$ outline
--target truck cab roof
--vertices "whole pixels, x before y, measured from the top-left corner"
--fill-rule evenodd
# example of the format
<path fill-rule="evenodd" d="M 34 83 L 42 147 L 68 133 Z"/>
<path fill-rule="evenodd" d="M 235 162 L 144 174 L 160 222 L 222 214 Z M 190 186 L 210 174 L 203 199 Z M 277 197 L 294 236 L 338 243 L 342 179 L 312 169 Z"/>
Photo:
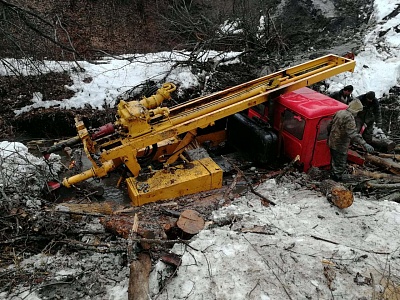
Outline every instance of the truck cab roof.
<path fill-rule="evenodd" d="M 313 90 L 307 87 L 304 87 L 282 95 L 279 98 L 280 104 L 301 115 L 307 119 L 313 119 L 322 117 L 332 115 L 338 111 L 346 109 L 348 106 L 345 104 Z"/>

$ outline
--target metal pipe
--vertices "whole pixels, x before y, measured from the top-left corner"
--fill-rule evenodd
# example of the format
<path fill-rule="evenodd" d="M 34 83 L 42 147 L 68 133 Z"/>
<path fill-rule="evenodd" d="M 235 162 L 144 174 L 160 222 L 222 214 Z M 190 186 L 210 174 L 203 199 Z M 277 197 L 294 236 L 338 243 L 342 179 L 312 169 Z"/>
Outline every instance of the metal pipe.
<path fill-rule="evenodd" d="M 110 160 L 105 162 L 98 168 L 93 167 L 79 174 L 66 178 L 63 179 L 62 183 L 65 187 L 69 188 L 73 185 L 86 180 L 93 177 L 103 177 L 107 175 L 109 171 L 112 171 L 115 167 L 115 166 L 112 160 Z"/>

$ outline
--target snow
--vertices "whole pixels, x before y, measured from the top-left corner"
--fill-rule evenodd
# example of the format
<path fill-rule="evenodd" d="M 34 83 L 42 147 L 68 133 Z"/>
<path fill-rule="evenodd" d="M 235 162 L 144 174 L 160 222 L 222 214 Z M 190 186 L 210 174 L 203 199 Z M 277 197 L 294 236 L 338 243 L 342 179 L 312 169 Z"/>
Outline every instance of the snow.
<path fill-rule="evenodd" d="M 400 34 L 396 32 L 395 27 L 400 24 L 400 13 L 387 20 L 386 17 L 399 5 L 398 1 L 392 0 L 374 1 L 374 14 L 377 25 L 366 35 L 364 45 L 364 50 L 357 54 L 355 60 L 357 64 L 353 73 L 343 73 L 328 80 L 329 86 L 328 92 L 332 92 L 350 84 L 354 86 L 353 96 L 357 96 L 363 94 L 369 91 L 375 91 L 377 97 L 379 98 L 388 93 L 390 88 L 395 86 L 399 86 L 400 78 Z M 389 30 L 385 35 L 379 37 L 380 32 L 384 32 Z"/>
<path fill-rule="evenodd" d="M 400 205 L 394 202 L 379 201 L 356 194 L 354 204 L 343 211 L 329 203 L 324 195 L 289 183 L 279 184 L 270 179 L 257 187 L 256 191 L 275 202 L 276 206 L 264 207 L 257 196 L 250 193 L 234 200 L 231 205 L 214 212 L 212 222 L 190 241 L 190 247 L 180 244 L 174 245 L 173 252 L 182 254 L 182 264 L 163 290 L 158 283 L 167 278 L 171 271 L 164 263 L 158 262 L 150 276 L 151 298 L 157 294 L 157 299 L 346 299 L 371 299 L 373 292 L 385 291 L 385 282 L 391 278 L 400 276 L 400 253 L 398 243 L 400 236 Z M 132 56 L 122 56 L 118 59 L 108 58 L 95 62 L 78 62 L 85 72 L 76 72 L 76 65 L 64 62 L 46 62 L 42 70 L 65 70 L 71 73 L 74 85 L 67 87 L 76 92 L 73 98 L 62 101 L 43 101 L 39 93 L 32 94 L 32 104 L 16 111 L 17 115 L 36 107 L 82 107 L 87 103 L 98 110 L 111 105 L 117 96 L 148 79 L 162 79 L 176 83 L 186 88 L 197 85 L 199 74 L 192 74 L 188 67 L 179 67 L 168 73 L 177 60 L 187 60 L 187 54 L 176 52 Z M 385 18 L 399 5 L 397 0 L 375 0 L 374 4 L 376 24 L 366 36 L 364 49 L 356 54 L 356 67 L 353 73 L 343 73 L 328 80 L 330 92 L 352 83 L 355 97 L 372 89 L 378 97 L 388 94 L 390 88 L 399 85 L 400 73 L 400 34 L 393 28 L 400 23 L 400 14 L 389 19 Z M 31 156 L 24 145 L 18 143 L 0 142 L 3 168 L 13 163 L 13 171 L 8 174 L 16 183 L 21 177 L 17 174 L 32 175 L 32 170 L 22 162 L 26 159 L 40 165 L 42 161 Z M 109 299 L 127 299 L 127 279 L 117 285 L 108 287 Z M 209 52 L 200 58 L 205 61 L 210 58 L 222 60 L 227 56 L 235 57 L 237 53 Z M 30 299 L 39 299 L 36 293 L 25 293 L 21 298 Z M 263 234 L 250 232 L 255 226 L 264 230 Z M 27 74 L 33 73 L 21 64 L 20 68 Z M 216 226 L 230 219 L 230 225 Z M 387 30 L 386 34 L 379 38 L 379 33 Z M 4 68 L 0 74 L 6 74 Z M 19 165 L 16 173 L 15 164 Z"/>
<path fill-rule="evenodd" d="M 240 21 L 232 21 L 226 20 L 220 28 L 220 31 L 225 34 L 230 34 L 234 35 L 235 34 L 239 34 L 243 32 L 243 30 L 239 28 Z"/>
<path fill-rule="evenodd" d="M 359 299 L 363 296 L 370 298 L 372 288 L 368 285 L 354 287 L 354 280 L 357 274 L 370 278 L 371 273 L 377 282 L 392 270 L 392 276 L 397 276 L 399 272 L 400 251 L 395 237 L 399 237 L 400 209 L 398 203 L 380 202 L 366 199 L 356 194 L 354 205 L 344 211 L 331 205 L 324 196 L 309 190 L 297 189 L 289 184 L 284 187 L 276 184 L 274 180 L 269 180 L 258 187 L 257 192 L 277 202 L 276 206 L 266 207 L 262 205 L 260 199 L 250 194 L 234 200 L 233 204 L 214 213 L 214 223 L 229 216 L 235 221 L 230 225 L 215 228 L 211 225 L 196 236 L 190 244 L 191 248 L 177 244 L 172 251 L 183 255 L 182 262 L 177 274 L 171 281 L 158 299 L 286 299 L 309 299 L 325 298 L 330 294 L 324 269 L 330 268 L 335 277 L 332 289 L 333 299 Z M 256 226 L 261 226 L 266 229 L 264 234 L 245 232 Z M 158 266 L 157 273 L 162 268 Z"/>
<path fill-rule="evenodd" d="M 25 189 L 31 192 L 33 195 L 38 193 L 48 180 L 54 179 L 54 175 L 62 169 L 61 158 L 58 154 L 51 154 L 48 161 L 45 161 L 44 158 L 39 158 L 29 153 L 27 147 L 21 143 L 15 142 L 2 141 L 0 144 L 0 170 L 1 168 L 0 188 L 4 189 L 13 190 Z M 35 203 L 31 203 L 31 205 L 36 205 Z"/>
<path fill-rule="evenodd" d="M 123 55 L 118 59 L 107 57 L 99 61 L 94 62 L 80 61 L 79 66 L 85 71 L 81 72 L 77 72 L 77 65 L 72 62 L 61 62 L 57 63 L 50 61 L 45 61 L 43 65 L 33 70 L 26 68 L 26 61 L 10 59 L 10 63 L 19 64 L 18 68 L 22 74 L 34 74 L 40 70 L 41 72 L 58 71 L 68 71 L 73 82 L 71 86 L 65 87 L 75 92 L 75 95 L 69 99 L 65 99 L 61 101 L 55 100 L 42 101 L 42 96 L 38 93 L 33 93 L 32 98 L 33 103 L 18 110 L 15 110 L 15 114 L 19 115 L 35 108 L 44 107 L 44 108 L 55 107 L 70 109 L 71 108 L 81 108 L 88 104 L 92 107 L 98 109 L 113 106 L 117 97 L 133 87 L 143 83 L 147 80 L 162 80 L 165 82 L 171 81 L 186 89 L 198 85 L 197 74 L 193 74 L 188 66 L 177 66 L 172 68 L 178 61 L 187 62 L 189 53 L 179 52 L 161 52 L 137 56 Z M 239 53 L 235 52 L 225 53 L 214 51 L 210 51 L 202 54 L 198 57 L 199 61 L 206 61 L 210 59 L 217 61 L 225 61 L 226 59 L 236 57 Z M 0 75 L 10 75 L 9 71 L 0 66 Z"/>

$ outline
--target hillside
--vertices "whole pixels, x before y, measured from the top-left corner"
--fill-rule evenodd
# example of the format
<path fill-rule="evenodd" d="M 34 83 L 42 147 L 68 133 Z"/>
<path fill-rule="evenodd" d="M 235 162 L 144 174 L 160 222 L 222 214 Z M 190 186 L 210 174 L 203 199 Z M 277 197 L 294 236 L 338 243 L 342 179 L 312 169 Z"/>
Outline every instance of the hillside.
<path fill-rule="evenodd" d="M 175 49 L 194 49 L 198 43 L 217 50 L 238 50 L 255 49 L 269 55 L 277 51 L 287 52 L 321 50 L 334 46 L 359 43 L 371 15 L 373 1 L 360 0 L 356 1 L 340 0 L 309 0 L 305 1 L 285 0 L 240 1 L 236 0 L 223 1 L 199 0 L 190 1 L 178 0 L 171 1 L 155 0 L 145 1 L 141 0 L 133 1 L 118 0 L 102 1 L 83 0 L 83 1 L 19 0 L 0 3 L 4 18 L 0 22 L 3 30 L 0 34 L 3 42 L 0 48 L 0 57 L 11 57 L 31 55 L 50 58 L 67 59 L 94 58 L 108 53 L 112 55 L 130 53 L 154 52 Z M 222 28 L 235 23 L 242 34 L 229 35 Z M 262 38 L 259 31 L 267 36 Z"/>

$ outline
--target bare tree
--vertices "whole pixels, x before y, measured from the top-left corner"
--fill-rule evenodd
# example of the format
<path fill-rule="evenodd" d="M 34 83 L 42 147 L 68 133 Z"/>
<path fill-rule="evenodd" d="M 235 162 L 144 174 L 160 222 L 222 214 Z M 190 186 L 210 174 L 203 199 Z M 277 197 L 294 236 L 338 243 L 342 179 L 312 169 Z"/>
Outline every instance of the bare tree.
<path fill-rule="evenodd" d="M 172 36 L 179 38 L 182 48 L 189 49 L 195 51 L 209 49 L 227 51 L 240 51 L 270 54 L 274 52 L 281 53 L 286 51 L 287 47 L 280 29 L 275 24 L 270 12 L 269 6 L 272 1 L 264 0 L 256 0 L 252 1 L 244 0 L 236 0 L 228 1 L 223 5 L 208 5 L 202 1 L 186 0 L 173 0 L 163 16 L 166 25 Z"/>
<path fill-rule="evenodd" d="M 74 46 L 69 34 L 62 21 L 62 19 L 58 14 L 53 20 L 37 11 L 11 3 L 10 1 L 0 0 L 0 10 L 1 14 L 0 23 L 0 36 L 2 40 L 0 47 L 0 52 L 3 56 L 1 60 L 3 66 L 13 74 L 20 74 L 20 71 L 7 62 L 4 57 L 23 58 L 27 60 L 30 66 L 34 66 L 38 62 L 49 56 L 59 57 L 64 55 L 65 59 L 75 60 L 81 56 Z"/>

